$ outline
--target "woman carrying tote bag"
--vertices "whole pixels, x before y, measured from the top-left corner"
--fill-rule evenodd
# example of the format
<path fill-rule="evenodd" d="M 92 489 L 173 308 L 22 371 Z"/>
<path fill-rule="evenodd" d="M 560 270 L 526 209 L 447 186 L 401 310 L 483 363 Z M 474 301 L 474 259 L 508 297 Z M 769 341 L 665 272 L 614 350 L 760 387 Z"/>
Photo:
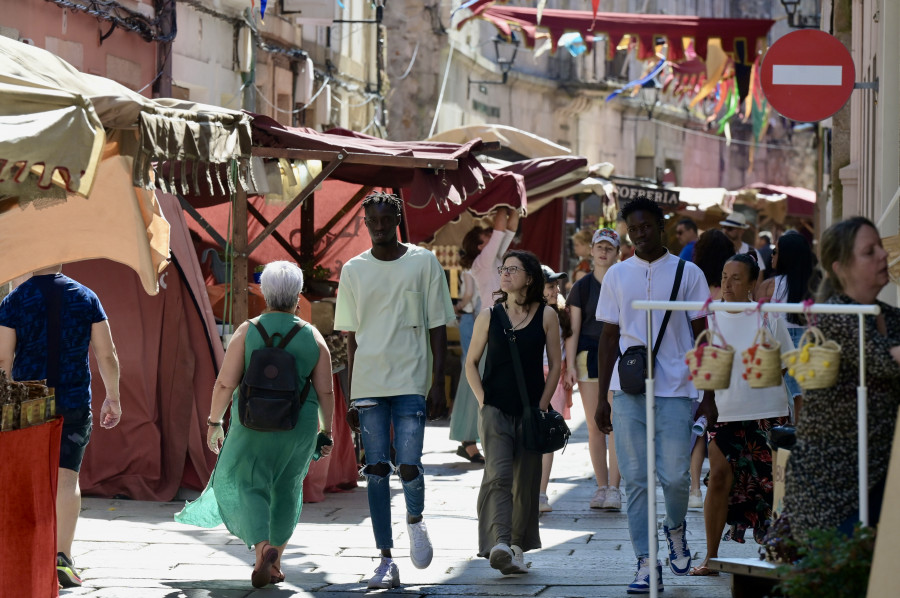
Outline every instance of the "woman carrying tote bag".
<path fill-rule="evenodd" d="M 558 317 L 555 311 L 546 305 L 543 295 L 543 275 L 539 260 L 531 252 L 514 250 L 505 254 L 500 271 L 500 290 L 493 294 L 499 297 L 492 308 L 484 310 L 478 315 L 465 365 L 467 378 L 481 409 L 481 435 L 486 461 L 477 507 L 479 526 L 479 556 L 489 559 L 491 566 L 505 575 L 528 573 L 523 553 L 541 547 L 538 522 L 542 454 L 525 450 L 523 436 L 523 402 L 515 376 L 508 334 L 514 335 L 524 374 L 529 404 L 546 411 L 558 383 L 561 367 L 561 354 Z M 487 354 L 483 379 L 479 374 L 478 365 L 486 348 Z M 543 356 L 546 347 L 549 372 L 545 380 L 543 373 Z"/>

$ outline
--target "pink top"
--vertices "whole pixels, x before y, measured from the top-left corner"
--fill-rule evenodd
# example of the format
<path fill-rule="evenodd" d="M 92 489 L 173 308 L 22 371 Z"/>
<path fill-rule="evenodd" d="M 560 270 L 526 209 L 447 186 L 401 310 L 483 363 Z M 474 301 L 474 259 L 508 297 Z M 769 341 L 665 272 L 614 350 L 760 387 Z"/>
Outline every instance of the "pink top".
<path fill-rule="evenodd" d="M 508 249 L 515 235 L 515 231 L 505 231 L 493 230 L 490 239 L 475 259 L 471 268 L 471 273 L 475 281 L 478 293 L 481 299 L 481 310 L 489 308 L 493 305 L 492 293 L 500 289 L 500 276 L 498 269 L 502 264 L 502 257 Z"/>

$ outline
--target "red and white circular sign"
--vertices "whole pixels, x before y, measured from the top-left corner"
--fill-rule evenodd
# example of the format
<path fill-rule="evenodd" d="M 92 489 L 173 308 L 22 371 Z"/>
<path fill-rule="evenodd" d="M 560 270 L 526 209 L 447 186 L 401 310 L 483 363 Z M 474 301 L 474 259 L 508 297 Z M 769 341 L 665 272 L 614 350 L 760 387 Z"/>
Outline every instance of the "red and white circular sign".
<path fill-rule="evenodd" d="M 822 121 L 837 112 L 849 99 L 855 84 L 855 69 L 851 54 L 841 42 L 831 35 L 819 30 L 805 29 L 787 34 L 775 42 L 763 57 L 760 75 L 763 92 L 774 109 L 787 118 L 802 122 Z"/>

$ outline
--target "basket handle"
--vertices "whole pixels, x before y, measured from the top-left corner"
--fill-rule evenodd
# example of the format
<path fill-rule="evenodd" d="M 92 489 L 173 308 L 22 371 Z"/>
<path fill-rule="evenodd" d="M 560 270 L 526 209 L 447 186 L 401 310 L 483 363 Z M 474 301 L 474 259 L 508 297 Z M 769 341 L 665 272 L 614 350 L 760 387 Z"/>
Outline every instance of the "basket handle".
<path fill-rule="evenodd" d="M 763 324 L 757 331 L 751 344 L 752 345 L 768 346 L 773 348 L 779 345 L 777 340 L 765 324 Z"/>
<path fill-rule="evenodd" d="M 818 327 L 815 326 L 811 326 L 806 329 L 801 337 L 798 348 L 802 348 L 805 345 L 810 343 L 818 346 L 824 344 L 826 341 L 824 335 Z M 808 340 L 808 336 L 813 337 Z"/>
<path fill-rule="evenodd" d="M 718 332 L 709 328 L 705 328 L 697 337 L 695 340 L 694 349 L 698 349 L 702 343 L 705 338 L 710 346 L 723 348 L 727 348 L 727 343 L 722 335 Z M 717 336 L 722 345 L 716 345 L 715 342 Z"/>

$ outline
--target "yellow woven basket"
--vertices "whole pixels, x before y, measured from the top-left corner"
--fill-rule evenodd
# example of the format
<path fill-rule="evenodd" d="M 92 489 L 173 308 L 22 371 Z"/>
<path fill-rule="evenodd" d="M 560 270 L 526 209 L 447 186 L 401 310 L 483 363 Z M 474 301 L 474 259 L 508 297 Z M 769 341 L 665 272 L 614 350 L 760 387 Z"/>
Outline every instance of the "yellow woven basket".
<path fill-rule="evenodd" d="M 837 379 L 839 369 L 841 346 L 833 340 L 826 340 L 822 332 L 816 327 L 809 327 L 804 333 L 799 342 L 799 348 L 786 353 L 782 357 L 784 367 L 788 368 L 788 373 L 793 376 L 804 390 L 827 388 L 834 385 Z"/>
<path fill-rule="evenodd" d="M 781 357 L 781 345 L 774 337 L 768 327 L 763 325 L 757 332 L 752 345 L 746 350 L 742 352 L 742 362 L 745 367 L 743 377 L 748 383 L 751 388 L 758 388 L 775 387 L 783 384 Z"/>
<path fill-rule="evenodd" d="M 735 350 L 727 344 L 720 334 L 707 328 L 697 338 L 693 349 L 687 352 L 685 363 L 689 366 L 689 378 L 698 390 L 719 390 L 727 388 L 730 384 L 732 366 Z M 716 337 L 721 344 L 716 344 Z"/>

